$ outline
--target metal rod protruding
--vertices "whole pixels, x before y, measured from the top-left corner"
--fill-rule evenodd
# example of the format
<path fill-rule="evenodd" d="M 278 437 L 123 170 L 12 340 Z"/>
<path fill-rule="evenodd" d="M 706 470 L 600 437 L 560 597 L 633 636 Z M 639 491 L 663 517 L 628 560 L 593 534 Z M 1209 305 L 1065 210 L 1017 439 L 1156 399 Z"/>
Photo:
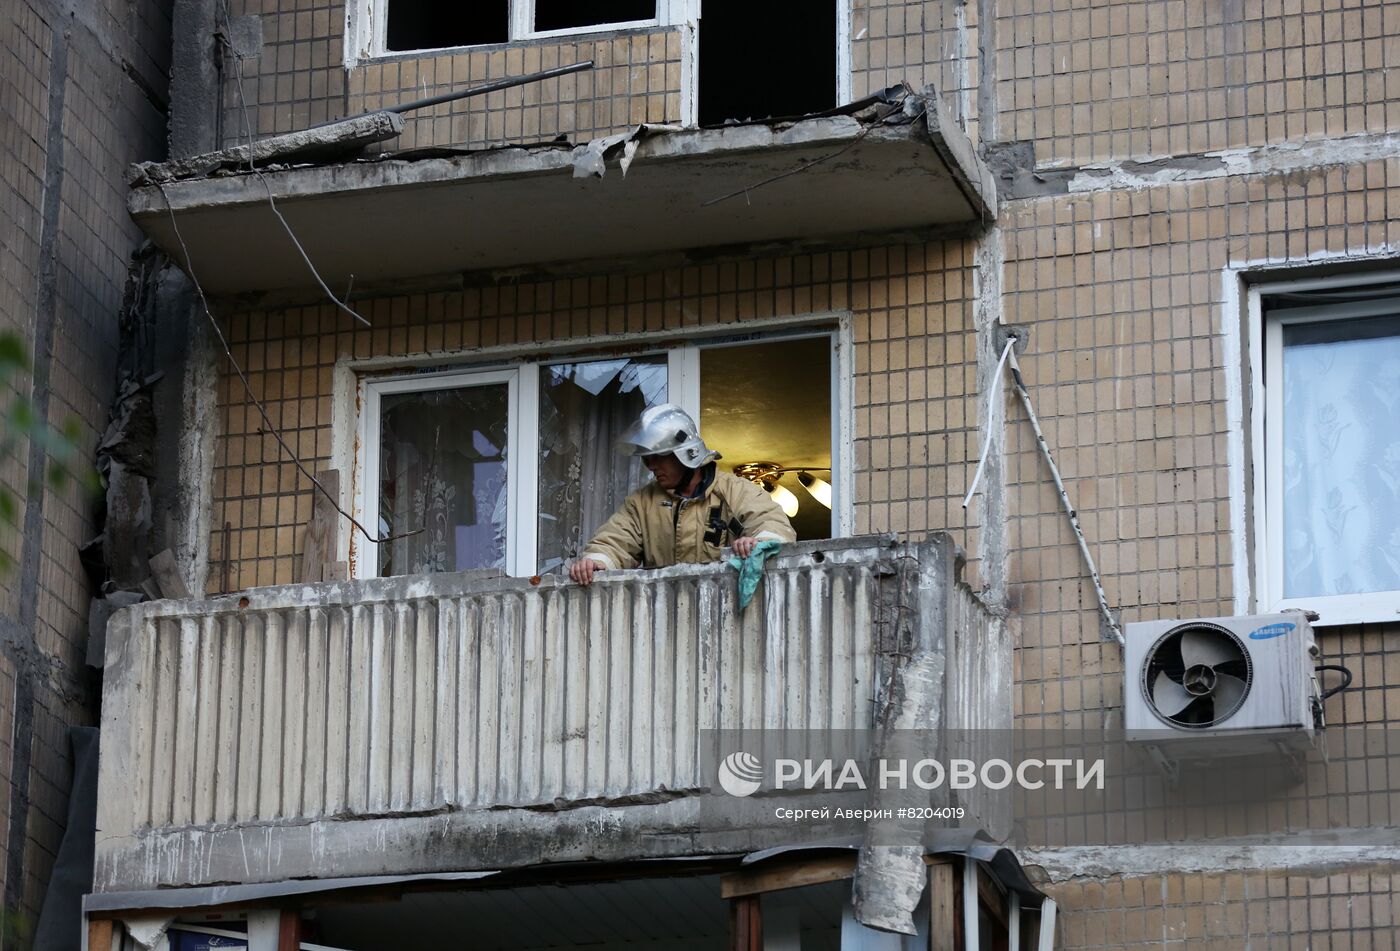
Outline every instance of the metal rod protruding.
<path fill-rule="evenodd" d="M 381 111 L 396 113 L 403 113 L 444 103 L 540 81 L 590 69 L 594 66 L 594 62 L 590 60 L 522 76 L 507 78 L 468 89 L 451 92 L 396 105 L 384 107 Z"/>

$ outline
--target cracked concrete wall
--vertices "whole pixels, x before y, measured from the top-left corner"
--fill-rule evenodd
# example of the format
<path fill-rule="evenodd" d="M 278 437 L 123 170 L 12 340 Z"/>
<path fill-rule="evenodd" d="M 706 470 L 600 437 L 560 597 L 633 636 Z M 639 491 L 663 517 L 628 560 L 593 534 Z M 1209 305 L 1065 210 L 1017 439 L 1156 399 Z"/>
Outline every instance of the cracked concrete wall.
<path fill-rule="evenodd" d="M 0 286 L 0 328 L 19 335 L 32 359 L 32 372 L 12 381 L 5 395 L 28 397 L 40 417 L 57 426 L 76 419 L 80 428 L 79 444 L 90 451 L 104 426 L 115 382 L 119 310 L 129 256 L 141 238 L 125 214 L 122 174 L 126 162 L 162 155 L 165 131 L 164 76 L 168 60 L 169 10 L 160 2 L 97 6 L 29 0 L 18 3 L 0 26 L 0 115 L 9 131 L 0 154 L 4 241 Z M 0 463 L 0 481 L 21 500 L 17 524 L 0 533 L 13 566 L 0 575 L 0 775 L 0 831 L 5 849 L 4 904 L 22 930 L 35 920 L 64 828 L 71 767 L 66 727 L 95 721 L 97 699 L 86 668 L 88 582 L 77 551 L 94 533 L 90 503 L 79 486 L 44 487 L 44 453 L 33 443 Z"/>

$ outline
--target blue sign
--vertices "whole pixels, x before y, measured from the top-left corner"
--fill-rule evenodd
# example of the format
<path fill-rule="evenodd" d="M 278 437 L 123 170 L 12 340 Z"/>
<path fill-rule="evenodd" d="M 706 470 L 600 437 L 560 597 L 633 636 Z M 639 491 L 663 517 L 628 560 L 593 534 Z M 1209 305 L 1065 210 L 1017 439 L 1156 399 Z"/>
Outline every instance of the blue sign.
<path fill-rule="evenodd" d="M 1247 635 L 1250 639 L 1261 640 L 1276 638 L 1288 634 L 1295 629 L 1296 625 L 1290 622 L 1281 622 L 1263 626 Z"/>
<path fill-rule="evenodd" d="M 237 936 L 213 935 L 176 929 L 172 929 L 167 933 L 170 940 L 171 951 L 232 951 L 236 949 L 247 951 L 247 937 Z"/>

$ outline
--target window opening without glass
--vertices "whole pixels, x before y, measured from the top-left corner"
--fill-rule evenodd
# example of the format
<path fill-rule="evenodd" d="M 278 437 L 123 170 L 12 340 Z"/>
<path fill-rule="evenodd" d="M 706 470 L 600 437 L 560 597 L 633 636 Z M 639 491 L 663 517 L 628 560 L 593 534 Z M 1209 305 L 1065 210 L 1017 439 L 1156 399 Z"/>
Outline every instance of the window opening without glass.
<path fill-rule="evenodd" d="M 1261 610 L 1295 607 L 1320 611 L 1323 624 L 1395 618 L 1400 607 L 1400 297 L 1395 286 L 1348 287 L 1334 280 L 1321 287 L 1263 295 L 1263 389 L 1254 411 L 1262 412 L 1263 480 L 1256 479 L 1255 505 L 1264 517 L 1258 522 Z"/>
<path fill-rule="evenodd" d="M 837 3 L 830 0 L 768 0 L 762 4 L 735 0 L 704 0 L 699 26 L 699 74 L 698 101 L 699 123 L 703 126 L 719 125 L 726 121 L 798 116 L 833 109 L 837 104 Z"/>
<path fill-rule="evenodd" d="M 770 479 L 756 473 L 756 481 L 768 488 L 788 513 L 799 540 L 826 538 L 834 534 L 830 494 L 823 503 L 815 479 L 830 487 L 832 462 L 831 336 L 824 335 L 702 348 L 700 352 L 700 428 L 709 446 L 723 453 L 722 464 L 729 472 L 742 465 L 768 463 L 784 471 Z M 798 477 L 805 471 L 813 481 L 809 487 Z"/>

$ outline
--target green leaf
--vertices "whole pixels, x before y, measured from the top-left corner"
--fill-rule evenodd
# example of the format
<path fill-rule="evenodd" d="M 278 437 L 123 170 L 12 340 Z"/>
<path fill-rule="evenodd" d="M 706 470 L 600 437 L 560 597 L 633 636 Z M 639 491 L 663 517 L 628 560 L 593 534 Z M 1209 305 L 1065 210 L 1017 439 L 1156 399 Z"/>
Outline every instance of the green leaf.
<path fill-rule="evenodd" d="M 0 368 L 8 368 L 28 369 L 28 361 L 25 347 L 19 336 L 11 332 L 0 333 Z"/>

